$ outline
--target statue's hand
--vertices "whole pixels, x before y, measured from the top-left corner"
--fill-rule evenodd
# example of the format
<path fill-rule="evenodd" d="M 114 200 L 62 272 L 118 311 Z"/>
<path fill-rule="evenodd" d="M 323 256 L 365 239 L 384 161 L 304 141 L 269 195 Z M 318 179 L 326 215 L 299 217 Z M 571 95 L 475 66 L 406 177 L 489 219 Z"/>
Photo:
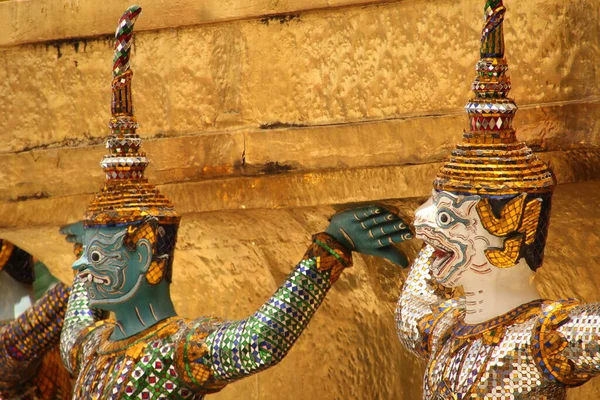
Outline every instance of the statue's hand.
<path fill-rule="evenodd" d="M 39 261 L 36 261 L 34 265 L 35 271 L 35 279 L 32 286 L 33 286 L 34 293 L 36 300 L 41 298 L 50 288 L 59 282 L 57 278 L 52 275 L 52 274 L 46 266 L 46 265 Z"/>
<path fill-rule="evenodd" d="M 84 230 L 82 221 L 74 223 L 61 227 L 59 232 L 66 236 L 66 240 L 69 242 L 82 244 L 83 242 Z"/>
<path fill-rule="evenodd" d="M 382 207 L 372 206 L 350 210 L 334 215 L 328 227 L 325 232 L 333 237 L 350 250 L 365 254 L 383 257 L 403 267 L 409 266 L 406 256 L 392 244 L 411 239 L 412 235 L 407 225 L 396 215 Z"/>
<path fill-rule="evenodd" d="M 81 221 L 75 223 L 61 227 L 59 231 L 62 234 L 66 236 L 67 241 L 74 244 L 74 253 L 78 258 L 81 254 L 84 236 L 83 222 Z"/>

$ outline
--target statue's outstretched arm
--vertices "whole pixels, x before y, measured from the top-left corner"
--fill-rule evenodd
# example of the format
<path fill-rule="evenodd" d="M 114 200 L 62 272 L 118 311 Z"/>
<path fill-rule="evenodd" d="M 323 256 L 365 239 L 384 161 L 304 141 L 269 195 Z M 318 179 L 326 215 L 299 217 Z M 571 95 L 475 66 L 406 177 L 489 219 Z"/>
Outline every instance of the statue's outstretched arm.
<path fill-rule="evenodd" d="M 552 303 L 543 309 L 543 315 L 537 328 L 533 344 L 535 356 L 539 357 L 538 363 L 543 369 L 565 385 L 579 385 L 600 374 L 600 303 L 583 304 L 575 300 L 568 300 Z"/>
<path fill-rule="evenodd" d="M 342 270 L 351 265 L 351 252 L 326 233 L 313 236 L 313 242 L 300 262 L 272 297 L 250 317 L 244 320 L 217 324 L 215 329 L 214 321 L 204 319 L 195 321 L 180 347 L 180 356 L 183 368 L 184 379 L 193 386 L 202 388 L 207 392 L 218 390 L 228 383 L 240 379 L 274 365 L 281 361 L 304 330 Z"/>
<path fill-rule="evenodd" d="M 401 343 L 411 352 L 422 358 L 427 358 L 437 338 L 442 332 L 444 324 L 437 324 L 441 320 L 447 318 L 453 318 L 460 305 L 459 300 L 451 299 L 451 293 L 437 284 L 431 275 L 430 262 L 434 248 L 426 244 L 422 249 L 413 263 L 407 279 L 403 287 L 396 311 L 396 327 Z"/>
<path fill-rule="evenodd" d="M 60 339 L 60 352 L 63 364 L 71 374 L 77 375 L 79 358 L 81 357 L 84 341 L 87 334 L 91 331 L 90 327 L 100 320 L 101 312 L 91 308 L 87 290 L 79 275 L 76 275 L 73 282 L 71 293 L 68 300 L 68 304 L 63 327 Z M 66 236 L 66 240 L 74 244 L 74 250 L 76 257 L 80 256 L 82 249 L 83 237 L 84 233 L 83 223 L 80 221 L 60 228 L 60 233 Z"/>
<path fill-rule="evenodd" d="M 190 385 L 206 393 L 219 390 L 228 383 L 245 377 L 277 364 L 289 351 L 306 327 L 343 269 L 352 265 L 351 251 L 383 257 L 399 265 L 407 265 L 406 256 L 392 245 L 411 238 L 410 231 L 401 219 L 383 207 L 371 206 L 346 211 L 335 215 L 325 232 L 313 236 L 313 242 L 300 262 L 277 291 L 256 313 L 244 320 L 224 323 L 208 319 L 199 320 L 191 324 L 191 328 L 180 342 L 177 354 L 179 374 Z"/>
<path fill-rule="evenodd" d="M 25 372 L 36 365 L 53 345 L 58 341 L 62 326 L 70 290 L 67 286 L 59 282 L 32 306 L 17 318 L 0 329 L 0 381 L 5 382 L 18 383 L 13 380 L 27 379 L 31 377 Z"/>

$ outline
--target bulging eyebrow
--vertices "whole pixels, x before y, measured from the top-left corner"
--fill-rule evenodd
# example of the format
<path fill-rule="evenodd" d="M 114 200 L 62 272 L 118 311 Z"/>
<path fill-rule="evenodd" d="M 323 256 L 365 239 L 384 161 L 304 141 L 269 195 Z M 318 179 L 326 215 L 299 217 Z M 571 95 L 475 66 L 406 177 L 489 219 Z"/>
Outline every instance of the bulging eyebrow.
<path fill-rule="evenodd" d="M 122 240 L 128 230 L 124 229 L 116 234 L 106 234 L 100 231 L 96 232 L 92 238 L 90 245 L 95 244 L 99 244 L 103 247 L 107 247 L 115 245 L 118 241 L 122 241 Z"/>
<path fill-rule="evenodd" d="M 435 199 L 436 206 L 443 202 L 443 204 L 448 204 L 449 201 L 453 207 L 459 208 L 465 203 L 469 201 L 478 201 L 481 196 L 473 195 L 461 197 L 450 193 L 446 193 L 440 192 L 436 200 Z"/>

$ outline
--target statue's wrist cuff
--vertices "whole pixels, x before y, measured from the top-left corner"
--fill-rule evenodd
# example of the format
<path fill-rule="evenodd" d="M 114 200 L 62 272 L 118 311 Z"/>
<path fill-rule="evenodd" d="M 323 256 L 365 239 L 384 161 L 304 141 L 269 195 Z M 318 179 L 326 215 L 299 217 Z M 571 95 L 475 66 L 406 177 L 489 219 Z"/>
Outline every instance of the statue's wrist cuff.
<path fill-rule="evenodd" d="M 340 262 L 344 268 L 352 266 L 352 258 L 351 251 L 349 250 L 330 235 L 326 233 L 319 233 L 313 236 L 313 242 L 323 250 L 329 255 L 333 256 L 336 260 Z"/>

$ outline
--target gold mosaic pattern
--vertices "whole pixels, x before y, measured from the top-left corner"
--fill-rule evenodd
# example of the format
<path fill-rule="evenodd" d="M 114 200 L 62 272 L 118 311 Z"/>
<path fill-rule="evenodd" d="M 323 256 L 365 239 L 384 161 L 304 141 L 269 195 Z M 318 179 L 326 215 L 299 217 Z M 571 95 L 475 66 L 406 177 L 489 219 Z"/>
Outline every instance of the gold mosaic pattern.
<path fill-rule="evenodd" d="M 493 213 L 488 198 L 483 198 L 477 203 L 476 208 L 479 216 L 483 225 L 488 232 L 496 236 L 501 237 L 505 236 L 510 233 L 517 231 L 520 224 L 523 213 L 526 195 L 521 195 L 508 202 L 502 209 L 500 218 L 496 218 Z"/>
<path fill-rule="evenodd" d="M 178 342 L 176 366 L 178 373 L 181 378 L 188 386 L 202 388 L 202 392 L 207 394 L 217 392 L 223 389 L 227 384 L 227 382 L 215 379 L 215 375 L 209 363 L 199 362 L 210 358 L 210 350 L 206 342 L 209 335 L 213 331 L 224 324 L 223 320 L 216 318 L 200 318 L 190 325 L 185 335 L 185 339 Z"/>
<path fill-rule="evenodd" d="M 194 382 L 206 383 L 211 378 L 213 374 L 210 366 L 198 363 L 189 363 L 189 360 L 194 360 L 199 359 L 208 355 L 209 350 L 205 343 L 199 342 L 205 340 L 208 335 L 206 332 L 201 334 L 196 334 L 188 341 L 187 346 L 184 346 L 185 342 L 180 343 L 182 351 L 185 351 L 185 359 L 187 362 L 182 359 L 181 362 L 184 372 L 185 370 L 184 378 L 192 378 Z M 222 387 L 226 386 L 225 385 L 224 381 L 221 386 Z"/>
<path fill-rule="evenodd" d="M 537 158 L 529 147 L 517 141 L 513 120 L 518 107 L 513 100 L 507 97 L 511 87 L 510 79 L 507 75 L 508 65 L 504 56 L 503 20 L 506 11 L 501 0 L 491 0 L 486 3 L 486 23 L 482 33 L 480 59 L 476 66 L 477 76 L 471 87 L 475 96 L 465 107 L 469 120 L 468 130 L 464 133 L 463 140 L 451 154 L 450 158 L 439 171 L 434 183 L 435 189 L 456 193 L 486 195 L 513 195 L 523 193 L 544 193 L 553 191 L 555 179 L 549 167 Z"/>
<path fill-rule="evenodd" d="M 534 242 L 538 226 L 542 206 L 542 202 L 536 199 L 528 202 L 525 208 L 524 217 L 519 232 L 525 234 L 525 243 L 530 244 Z"/>
<path fill-rule="evenodd" d="M 514 266 L 518 260 L 523 240 L 521 237 L 505 239 L 503 249 L 486 249 L 485 254 L 489 262 L 496 267 L 501 268 L 508 268 Z"/>
<path fill-rule="evenodd" d="M 0 324 L 0 399 L 24 399 L 55 400 L 70 399 L 72 387 L 68 373 L 62 366 L 58 353 L 58 343 L 70 290 L 64 284 L 58 283 L 24 313 L 15 320 Z"/>
<path fill-rule="evenodd" d="M 135 251 L 136 246 L 139 240 L 143 239 L 147 239 L 151 244 L 153 248 L 157 244 L 157 239 L 155 229 L 151 224 L 149 220 L 138 225 L 134 225 L 128 226 L 126 235 L 124 238 L 124 243 L 130 251 Z"/>
<path fill-rule="evenodd" d="M 152 262 L 145 276 L 147 281 L 151 284 L 155 285 L 161 282 L 165 274 L 166 263 L 166 259 L 161 260 L 157 260 Z"/>
<path fill-rule="evenodd" d="M 534 243 L 535 235 L 537 231 L 542 204 L 540 200 L 534 199 L 525 204 L 526 195 L 525 193 L 509 201 L 502 209 L 500 218 L 496 218 L 492 211 L 488 198 L 483 198 L 477 203 L 476 208 L 482 224 L 487 231 L 492 234 L 499 237 L 504 237 L 511 234 L 519 233 L 515 236 L 505 239 L 502 249 L 492 248 L 485 251 L 486 256 L 489 262 L 493 265 L 500 268 L 506 268 L 514 266 L 519 257 L 522 245 Z"/>
<path fill-rule="evenodd" d="M 89 226 L 123 224 L 138 221 L 148 216 L 156 216 L 163 224 L 176 224 L 181 219 L 174 209 L 172 203 L 158 191 L 156 187 L 143 179 L 125 181 L 107 182 L 102 190 L 88 207 L 84 216 L 84 223 Z"/>
<path fill-rule="evenodd" d="M 600 342 L 599 328 L 592 323 L 599 320 L 597 312 L 599 308 L 598 304 L 583 305 L 577 300 L 566 300 L 547 305 L 544 309 L 536 327 L 534 342 L 536 351 L 534 355 L 538 364 L 549 375 L 566 385 L 576 386 L 586 382 L 597 374 L 600 357 L 598 353 Z M 591 315 L 586 315 L 588 311 L 592 311 Z M 573 343 L 577 346 L 572 350 Z"/>
<path fill-rule="evenodd" d="M 137 225 L 132 225 L 128 226 L 126 235 L 124 238 L 124 243 L 131 251 L 135 251 L 136 246 L 139 240 L 144 239 L 148 240 L 152 247 L 152 254 L 157 254 L 157 245 L 159 230 L 163 229 L 158 224 L 157 220 L 147 219 L 147 220 Z M 148 282 L 153 285 L 160 283 L 164 277 L 167 263 L 167 258 L 154 258 L 151 263 L 145 276 Z"/>
<path fill-rule="evenodd" d="M 12 387 L 0 387 L 0 399 L 13 400 L 70 400 L 72 393 L 72 385 L 71 378 L 61 362 L 58 347 L 55 347 L 47 352 L 39 366 L 33 370 L 34 376 L 28 381 Z M 27 372 L 25 369 L 20 372 Z M 0 385 L 4 384 L 0 382 Z"/>

